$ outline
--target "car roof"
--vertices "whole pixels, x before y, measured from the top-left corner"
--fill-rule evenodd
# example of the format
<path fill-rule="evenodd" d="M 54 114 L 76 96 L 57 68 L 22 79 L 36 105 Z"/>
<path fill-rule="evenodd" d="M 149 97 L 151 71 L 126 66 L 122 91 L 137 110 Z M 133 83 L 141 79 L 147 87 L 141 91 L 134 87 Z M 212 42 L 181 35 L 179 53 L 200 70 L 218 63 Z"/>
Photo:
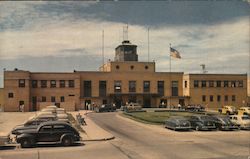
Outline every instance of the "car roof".
<path fill-rule="evenodd" d="M 48 121 L 43 123 L 42 122 L 41 126 L 48 125 L 65 125 L 72 126 L 64 121 Z"/>

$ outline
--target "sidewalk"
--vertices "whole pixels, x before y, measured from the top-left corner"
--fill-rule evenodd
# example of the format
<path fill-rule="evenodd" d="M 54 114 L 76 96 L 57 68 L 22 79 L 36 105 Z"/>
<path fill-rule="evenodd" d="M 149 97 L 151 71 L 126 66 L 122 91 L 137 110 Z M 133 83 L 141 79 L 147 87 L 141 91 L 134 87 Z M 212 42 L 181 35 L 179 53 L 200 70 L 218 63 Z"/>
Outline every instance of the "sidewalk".
<path fill-rule="evenodd" d="M 76 120 L 76 116 L 79 112 L 85 120 L 87 124 L 88 125 L 81 126 L 85 133 L 80 133 L 83 140 L 84 141 L 101 141 L 110 140 L 116 138 L 113 135 L 101 128 L 90 119 L 89 118 L 87 114 L 90 113 L 94 113 L 91 111 L 83 110 L 79 110 L 81 111 L 70 112 Z"/>

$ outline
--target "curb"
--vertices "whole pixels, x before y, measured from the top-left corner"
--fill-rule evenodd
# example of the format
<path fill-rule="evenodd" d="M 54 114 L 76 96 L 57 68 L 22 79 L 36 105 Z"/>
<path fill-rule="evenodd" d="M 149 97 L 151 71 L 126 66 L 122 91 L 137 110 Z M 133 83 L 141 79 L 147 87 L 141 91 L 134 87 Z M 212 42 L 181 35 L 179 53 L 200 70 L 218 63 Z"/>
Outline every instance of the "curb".
<path fill-rule="evenodd" d="M 98 141 L 107 141 L 115 139 L 115 137 L 113 135 L 112 137 L 99 139 L 93 139 L 81 140 L 85 142 Z"/>

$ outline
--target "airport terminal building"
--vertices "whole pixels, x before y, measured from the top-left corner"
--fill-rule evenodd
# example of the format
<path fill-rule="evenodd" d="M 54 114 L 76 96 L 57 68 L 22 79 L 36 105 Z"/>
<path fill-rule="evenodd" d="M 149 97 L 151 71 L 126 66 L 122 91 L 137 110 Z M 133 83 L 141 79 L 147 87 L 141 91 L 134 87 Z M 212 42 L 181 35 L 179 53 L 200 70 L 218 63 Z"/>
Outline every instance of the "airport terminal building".
<path fill-rule="evenodd" d="M 185 74 L 182 72 L 156 72 L 155 67 L 155 62 L 138 62 L 137 46 L 132 44 L 128 41 L 123 41 L 115 50 L 115 57 L 114 61 L 110 61 L 99 68 L 99 71 L 84 71 L 62 72 L 33 72 L 15 69 L 11 71 L 7 70 L 4 71 L 4 88 L 3 92 L 4 100 L 4 111 L 19 111 L 20 105 L 24 105 L 25 111 L 34 111 L 39 110 L 45 106 L 54 104 L 67 110 L 72 110 L 87 109 L 87 104 L 98 105 L 109 103 L 115 103 L 117 108 L 130 102 L 136 102 L 147 108 L 154 107 L 175 106 L 179 104 L 183 105 L 194 104 L 200 104 L 212 109 L 217 109 L 224 105 L 233 105 L 239 107 L 247 104 L 247 74 Z"/>

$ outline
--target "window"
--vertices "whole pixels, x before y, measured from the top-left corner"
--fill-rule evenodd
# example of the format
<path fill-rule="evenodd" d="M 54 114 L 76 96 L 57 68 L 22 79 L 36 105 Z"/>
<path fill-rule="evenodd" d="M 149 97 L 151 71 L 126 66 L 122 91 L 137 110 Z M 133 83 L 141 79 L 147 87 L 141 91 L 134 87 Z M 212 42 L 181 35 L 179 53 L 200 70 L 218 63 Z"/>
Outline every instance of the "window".
<path fill-rule="evenodd" d="M 225 95 L 224 97 L 224 101 L 228 101 L 228 95 Z"/>
<path fill-rule="evenodd" d="M 220 102 L 221 100 L 221 96 L 219 95 L 217 95 L 217 102 Z"/>
<path fill-rule="evenodd" d="M 214 87 L 214 81 L 209 81 L 209 87 Z"/>
<path fill-rule="evenodd" d="M 236 87 L 236 81 L 231 81 L 231 87 Z"/>
<path fill-rule="evenodd" d="M 243 87 L 243 81 L 238 81 L 238 87 Z"/>
<path fill-rule="evenodd" d="M 56 96 L 51 96 L 51 102 L 56 102 L 55 97 Z"/>
<path fill-rule="evenodd" d="M 202 95 L 202 101 L 205 102 L 206 102 L 206 96 L 204 95 Z"/>
<path fill-rule="evenodd" d="M 74 88 L 72 87 L 76 87 L 75 86 L 74 80 L 70 80 L 68 81 L 69 83 L 69 87 Z"/>
<path fill-rule="evenodd" d="M 210 95 L 210 102 L 213 102 L 213 95 Z"/>
<path fill-rule="evenodd" d="M 229 82 L 228 81 L 224 81 L 224 87 L 228 87 L 229 86 Z"/>
<path fill-rule="evenodd" d="M 121 81 L 114 81 L 114 92 L 117 93 L 121 92 L 121 88 L 122 86 Z"/>
<path fill-rule="evenodd" d="M 14 96 L 14 94 L 12 93 L 8 93 L 8 98 L 13 98 Z"/>
<path fill-rule="evenodd" d="M 216 87 L 221 87 L 221 81 L 216 81 Z"/>
<path fill-rule="evenodd" d="M 19 79 L 19 87 L 25 87 L 25 79 Z"/>
<path fill-rule="evenodd" d="M 67 131 L 67 128 L 63 125 L 54 125 L 53 127 L 54 131 Z"/>
<path fill-rule="evenodd" d="M 44 96 L 42 96 L 42 102 L 46 102 L 46 97 Z"/>
<path fill-rule="evenodd" d="M 41 80 L 41 88 L 46 88 L 47 86 L 47 81 L 45 80 Z"/>
<path fill-rule="evenodd" d="M 55 88 L 56 86 L 56 81 L 55 80 L 51 80 L 50 82 L 50 86 L 51 88 Z"/>
<path fill-rule="evenodd" d="M 236 96 L 234 95 L 232 95 L 232 101 L 235 102 L 236 100 Z"/>
<path fill-rule="evenodd" d="M 65 86 L 65 80 L 60 80 L 60 88 L 64 88 Z"/>
<path fill-rule="evenodd" d="M 42 132 L 48 132 L 52 131 L 52 126 L 50 125 L 46 125 L 44 126 L 39 130 Z"/>
<path fill-rule="evenodd" d="M 92 82 L 90 81 L 84 81 L 84 85 L 83 83 L 84 87 L 84 97 L 91 97 L 92 95 Z"/>
<path fill-rule="evenodd" d="M 61 102 L 65 102 L 65 100 L 64 96 L 61 96 L 60 98 Z"/>
<path fill-rule="evenodd" d="M 143 91 L 146 92 L 150 92 L 150 81 L 143 81 Z"/>
<path fill-rule="evenodd" d="M 136 81 L 129 81 L 129 92 L 136 92 Z"/>
<path fill-rule="evenodd" d="M 37 88 L 38 86 L 37 80 L 32 80 L 32 88 Z"/>
<path fill-rule="evenodd" d="M 161 96 L 164 96 L 164 81 L 158 81 L 157 86 L 158 90 L 158 94 Z"/>
<path fill-rule="evenodd" d="M 199 81 L 198 80 L 194 80 L 194 86 L 195 88 L 199 87 Z"/>
<path fill-rule="evenodd" d="M 101 97 L 105 97 L 106 95 L 106 91 L 107 93 L 106 89 L 107 91 L 106 86 L 106 81 L 99 81 L 99 96 Z"/>
<path fill-rule="evenodd" d="M 187 81 L 184 82 L 184 87 L 187 88 Z"/>
<path fill-rule="evenodd" d="M 206 81 L 201 81 L 202 85 L 202 87 L 206 87 Z"/>
<path fill-rule="evenodd" d="M 173 81 L 171 82 L 172 84 L 171 83 L 172 90 L 172 96 L 178 96 L 178 81 Z"/>

